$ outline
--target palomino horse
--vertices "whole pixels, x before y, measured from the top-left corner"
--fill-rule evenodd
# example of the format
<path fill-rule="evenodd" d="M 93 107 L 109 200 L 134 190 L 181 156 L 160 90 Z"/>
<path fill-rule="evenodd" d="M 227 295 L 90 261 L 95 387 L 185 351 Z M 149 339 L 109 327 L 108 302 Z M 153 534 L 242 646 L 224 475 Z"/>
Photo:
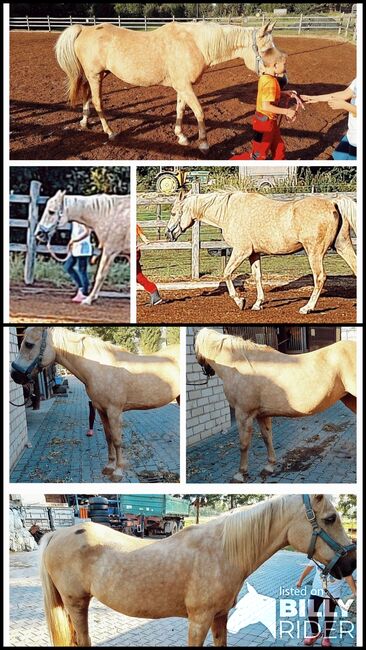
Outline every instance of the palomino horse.
<path fill-rule="evenodd" d="M 80 123 L 82 128 L 88 128 L 89 106 L 92 101 L 101 121 L 103 129 L 110 139 L 115 137 L 104 116 L 102 102 L 102 80 L 106 73 L 111 72 L 126 83 L 146 87 L 156 85 L 171 87 L 177 92 L 177 100 L 175 134 L 180 145 L 187 145 L 188 141 L 182 130 L 183 115 L 186 105 L 190 107 L 198 122 L 199 148 L 204 151 L 208 149 L 203 111 L 192 86 L 209 66 L 240 57 L 249 69 L 258 73 L 263 69 L 262 55 L 275 47 L 272 37 L 273 24 L 268 24 L 258 29 L 235 26 L 212 24 L 207 22 L 182 24 L 174 22 L 145 33 L 105 24 L 94 26 L 72 25 L 62 32 L 56 44 L 56 55 L 58 63 L 68 78 L 67 87 L 70 103 L 75 106 L 81 91 L 83 106 L 83 117 Z"/>
<path fill-rule="evenodd" d="M 63 226 L 69 222 L 74 221 L 84 224 L 96 233 L 102 253 L 92 291 L 82 302 L 86 305 L 90 305 L 97 298 L 108 273 L 110 267 L 117 255 L 123 255 L 129 258 L 130 252 L 130 196 L 124 196 L 103 194 L 87 196 L 70 195 L 66 197 L 66 191 L 58 190 L 56 194 L 47 201 L 44 212 L 35 232 L 36 237 L 41 241 L 49 242 L 58 227 Z"/>
<path fill-rule="evenodd" d="M 128 616 L 146 618 L 183 617 L 189 620 L 188 646 L 202 646 L 210 627 L 215 646 L 227 646 L 227 619 L 229 610 L 235 605 L 238 594 L 246 577 L 276 552 L 288 544 L 325 565 L 325 572 L 339 578 L 350 575 L 356 566 L 355 544 L 351 544 L 343 528 L 338 514 L 328 497 L 323 495 L 281 495 L 252 506 L 235 510 L 201 525 L 193 525 L 164 540 L 154 541 L 135 538 L 94 523 L 86 523 L 46 534 L 42 540 L 41 575 L 48 626 L 53 645 L 67 647 L 73 645 L 87 647 L 91 645 L 88 629 L 88 607 L 92 596 L 109 607 Z"/>
<path fill-rule="evenodd" d="M 273 472 L 276 459 L 272 441 L 272 416 L 301 417 L 322 412 L 340 399 L 351 411 L 356 412 L 356 344 L 352 341 L 341 341 L 312 352 L 294 355 L 284 354 L 266 345 L 260 345 L 233 335 L 225 335 L 211 329 L 203 328 L 198 332 L 195 342 L 195 354 L 198 362 L 207 376 L 218 375 L 223 382 L 224 393 L 230 405 L 234 409 L 240 437 L 240 462 L 239 473 L 234 476 L 235 480 L 242 481 L 248 470 L 248 452 L 251 440 L 254 418 L 258 422 L 262 436 L 268 450 L 268 463 L 264 469 L 268 472 Z"/>
<path fill-rule="evenodd" d="M 142 410 L 156 408 L 166 405 L 175 399 L 179 402 L 180 386 L 179 345 L 168 346 L 164 350 L 146 355 L 140 355 L 128 352 L 108 342 L 60 327 L 49 328 L 36 326 L 26 328 L 18 357 L 12 363 L 11 376 L 16 383 L 24 384 L 33 379 L 38 372 L 53 363 L 59 363 L 85 384 L 86 392 L 101 417 L 108 447 L 108 463 L 103 470 L 114 482 L 121 481 L 124 464 L 121 447 L 122 412 L 133 410 Z"/>
<path fill-rule="evenodd" d="M 181 192 L 173 205 L 166 232 L 168 238 L 173 242 L 196 221 L 203 222 L 221 229 L 225 242 L 233 248 L 230 258 L 224 272 L 224 276 L 230 296 L 242 310 L 246 301 L 237 295 L 232 280 L 232 275 L 237 267 L 248 257 L 257 288 L 257 298 L 252 310 L 259 310 L 265 299 L 261 281 L 260 255 L 264 253 L 270 255 L 294 253 L 303 249 L 308 257 L 314 280 L 314 288 L 308 303 L 299 310 L 303 315 L 313 311 L 326 279 L 326 275 L 323 266 L 323 258 L 329 247 L 334 246 L 339 255 L 344 259 L 356 276 L 356 257 L 350 237 L 350 226 L 356 231 L 356 203 L 348 197 L 330 200 L 312 195 L 306 198 L 292 201 L 281 201 L 268 198 L 258 193 L 248 193 L 240 191 L 219 191 L 200 195 Z"/>

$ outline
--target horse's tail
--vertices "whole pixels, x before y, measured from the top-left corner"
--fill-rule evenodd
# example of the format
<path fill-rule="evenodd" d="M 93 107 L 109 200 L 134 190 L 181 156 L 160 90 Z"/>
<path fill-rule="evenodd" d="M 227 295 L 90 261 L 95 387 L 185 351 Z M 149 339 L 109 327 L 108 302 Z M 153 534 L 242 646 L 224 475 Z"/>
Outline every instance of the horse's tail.
<path fill-rule="evenodd" d="M 348 197 L 341 197 L 334 200 L 334 204 L 338 211 L 344 223 L 345 220 L 357 235 L 357 206 L 356 202 L 352 199 Z"/>
<path fill-rule="evenodd" d="M 67 647 L 75 645 L 74 641 L 75 637 L 75 631 L 70 618 L 66 611 L 60 594 L 53 582 L 51 577 L 47 570 L 45 563 L 45 554 L 47 547 L 55 532 L 51 532 L 43 536 L 41 542 L 41 556 L 40 571 L 44 600 L 44 606 L 49 633 L 54 646 L 61 647 Z"/>
<path fill-rule="evenodd" d="M 76 105 L 83 78 L 83 69 L 75 53 L 74 44 L 82 29 L 82 25 L 72 25 L 63 31 L 57 41 L 55 46 L 55 50 L 57 61 L 62 70 L 66 73 L 67 77 L 66 86 L 67 95 L 72 106 Z"/>

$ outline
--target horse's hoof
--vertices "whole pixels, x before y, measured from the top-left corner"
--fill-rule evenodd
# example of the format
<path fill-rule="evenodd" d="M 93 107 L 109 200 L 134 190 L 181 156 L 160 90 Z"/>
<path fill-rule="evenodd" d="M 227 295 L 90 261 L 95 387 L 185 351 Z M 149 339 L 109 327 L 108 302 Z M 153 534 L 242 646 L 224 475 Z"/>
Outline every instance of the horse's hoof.
<path fill-rule="evenodd" d="M 89 124 L 85 123 L 81 121 L 80 122 L 80 128 L 83 130 L 88 130 L 89 128 Z"/>
<path fill-rule="evenodd" d="M 259 311 L 262 310 L 262 306 L 259 304 L 260 305 L 254 304 L 251 309 L 251 310 L 255 311 Z"/>
<path fill-rule="evenodd" d="M 103 475 L 107 475 L 111 474 L 116 470 L 113 467 L 107 466 L 103 468 L 102 473 Z"/>
<path fill-rule="evenodd" d="M 110 141 L 114 140 L 117 136 L 117 133 L 111 133 L 109 134 L 108 135 L 108 140 Z"/>
<path fill-rule="evenodd" d="M 232 481 L 235 482 L 244 483 L 245 481 L 245 476 L 247 475 L 246 473 L 244 474 L 241 472 L 237 472 L 233 477 Z"/>
<path fill-rule="evenodd" d="M 270 474 L 272 474 L 274 472 L 275 468 L 274 464 L 268 464 L 264 467 L 264 471 Z"/>
<path fill-rule="evenodd" d="M 307 314 L 311 312 L 311 308 L 310 310 L 309 308 L 305 306 L 299 309 L 299 313 L 306 315 Z"/>
<path fill-rule="evenodd" d="M 84 306 L 91 306 L 92 302 L 87 299 L 86 299 L 84 300 L 83 300 L 80 304 Z"/>
<path fill-rule="evenodd" d="M 115 483 L 123 481 L 122 480 L 122 474 L 113 473 L 110 477 L 110 480 Z"/>
<path fill-rule="evenodd" d="M 243 310 L 245 303 L 245 302 L 244 298 L 236 298 L 234 299 L 236 304 L 240 310 Z"/>
<path fill-rule="evenodd" d="M 189 145 L 189 141 L 187 137 L 183 135 L 178 137 L 178 144 L 182 146 L 187 146 Z"/>
<path fill-rule="evenodd" d="M 200 151 L 205 152 L 207 152 L 209 150 L 209 146 L 207 142 L 201 142 L 200 141 L 199 146 Z"/>

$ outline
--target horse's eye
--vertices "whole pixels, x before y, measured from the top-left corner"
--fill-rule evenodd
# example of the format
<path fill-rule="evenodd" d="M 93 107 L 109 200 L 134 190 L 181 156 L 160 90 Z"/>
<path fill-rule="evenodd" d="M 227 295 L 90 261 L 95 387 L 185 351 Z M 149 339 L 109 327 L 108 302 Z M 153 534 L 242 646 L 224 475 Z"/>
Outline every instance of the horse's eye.
<path fill-rule="evenodd" d="M 327 524 L 334 524 L 337 518 L 336 514 L 333 514 L 328 517 L 324 518 L 324 522 Z"/>
<path fill-rule="evenodd" d="M 48 209 L 48 213 L 51 215 L 54 215 L 55 213 L 55 211 L 50 209 Z"/>
<path fill-rule="evenodd" d="M 29 342 L 25 342 L 25 347 L 28 349 L 32 349 L 34 346 L 34 344 Z"/>

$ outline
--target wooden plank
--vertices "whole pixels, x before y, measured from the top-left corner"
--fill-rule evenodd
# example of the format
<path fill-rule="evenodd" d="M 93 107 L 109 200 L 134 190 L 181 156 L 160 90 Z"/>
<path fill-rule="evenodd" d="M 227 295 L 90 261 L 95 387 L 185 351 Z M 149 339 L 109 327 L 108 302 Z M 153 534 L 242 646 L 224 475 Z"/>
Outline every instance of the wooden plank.
<path fill-rule="evenodd" d="M 35 232 L 38 222 L 38 218 L 39 214 L 37 200 L 39 196 L 41 187 L 41 182 L 32 180 L 30 186 L 30 201 L 28 213 L 29 214 L 28 219 L 29 226 L 27 230 L 27 249 L 24 270 L 24 281 L 26 285 L 34 283 L 34 274 L 37 242 L 35 236 Z"/>

